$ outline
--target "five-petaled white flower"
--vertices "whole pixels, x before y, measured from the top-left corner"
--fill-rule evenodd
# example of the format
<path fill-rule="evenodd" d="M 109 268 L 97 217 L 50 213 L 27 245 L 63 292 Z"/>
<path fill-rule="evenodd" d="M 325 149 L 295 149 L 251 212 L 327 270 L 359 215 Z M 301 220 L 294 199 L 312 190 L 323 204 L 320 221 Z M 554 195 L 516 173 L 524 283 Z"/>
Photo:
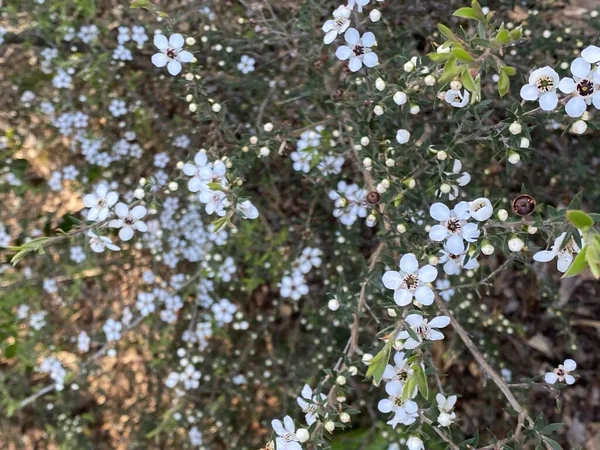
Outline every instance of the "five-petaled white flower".
<path fill-rule="evenodd" d="M 447 399 L 443 394 L 439 393 L 436 396 L 436 400 L 438 408 L 440 412 L 437 421 L 442 426 L 450 426 L 456 418 L 456 414 L 452 411 L 455 405 L 457 400 L 457 396 L 455 395 L 448 396 Z"/>
<path fill-rule="evenodd" d="M 555 70 L 548 66 L 532 71 L 529 79 L 529 83 L 523 86 L 520 91 L 520 94 L 523 99 L 529 101 L 539 101 L 540 108 L 547 111 L 553 110 L 558 105 L 558 97 L 556 91 L 559 84 L 559 76 Z"/>
<path fill-rule="evenodd" d="M 585 56 L 576 58 L 571 64 L 570 68 L 573 78 L 566 77 L 561 80 L 559 84 L 559 88 L 563 93 L 572 95 L 572 97 L 565 106 L 565 110 L 568 115 L 575 118 L 580 117 L 586 110 L 588 105 L 592 104 L 598 109 L 600 109 L 600 73 L 596 68 L 592 68 L 592 64 L 598 62 L 595 52 L 591 53 L 587 52 L 581 54 Z"/>
<path fill-rule="evenodd" d="M 566 236 L 566 232 L 564 232 L 556 238 L 552 247 L 551 250 L 545 250 L 537 252 L 533 256 L 533 260 L 540 262 L 548 262 L 557 257 L 557 267 L 560 272 L 566 272 L 570 266 L 574 259 L 575 255 L 581 251 L 575 240 L 571 237 L 568 243 L 563 247 L 563 243 Z"/>
<path fill-rule="evenodd" d="M 253 203 L 249 200 L 245 200 L 237 204 L 237 210 L 245 219 L 249 219 L 251 220 L 255 219 L 259 216 L 259 212 Z"/>
<path fill-rule="evenodd" d="M 493 212 L 493 207 L 489 199 L 485 198 L 479 198 L 469 203 L 469 212 L 471 216 L 478 221 L 484 221 L 488 219 L 492 216 Z"/>
<path fill-rule="evenodd" d="M 140 219 L 145 217 L 147 211 L 145 207 L 140 205 L 136 206 L 132 210 L 125 204 L 120 202 L 115 206 L 115 211 L 119 219 L 110 220 L 109 226 L 113 228 L 120 228 L 119 234 L 119 238 L 124 241 L 130 240 L 134 234 L 134 230 L 142 232 L 148 231 L 147 224 Z"/>
<path fill-rule="evenodd" d="M 571 359 L 567 359 L 551 372 L 546 373 L 544 377 L 545 382 L 550 384 L 554 384 L 557 382 L 564 382 L 569 385 L 574 384 L 575 378 L 569 373 L 576 369 L 577 365 L 575 361 Z"/>
<path fill-rule="evenodd" d="M 310 426 L 316 422 L 318 416 L 317 409 L 317 405 L 318 399 L 316 395 L 313 395 L 312 389 L 306 383 L 301 392 L 301 396 L 297 398 L 297 402 L 300 407 L 305 414 L 305 417 L 307 425 Z M 321 393 L 320 397 L 322 401 L 326 399 L 325 395 Z"/>
<path fill-rule="evenodd" d="M 368 67 L 373 67 L 377 65 L 378 61 L 377 55 L 372 51 L 371 47 L 376 44 L 375 35 L 371 32 L 364 33 L 361 37 L 358 31 L 353 28 L 349 28 L 344 35 L 345 40 L 349 46 L 344 45 L 339 47 L 336 51 L 336 55 L 339 59 L 344 61 L 349 59 L 349 69 L 353 72 L 360 70 L 363 64 Z"/>
<path fill-rule="evenodd" d="M 398 381 L 402 383 L 405 383 L 409 377 L 414 371 L 407 366 L 407 359 L 405 359 L 405 352 L 397 352 L 394 356 L 394 366 L 387 364 L 383 374 L 382 379 L 386 381 Z"/>
<path fill-rule="evenodd" d="M 190 63 L 193 59 L 193 55 L 188 51 L 183 51 L 184 39 L 181 34 L 172 34 L 168 40 L 164 35 L 159 34 L 154 36 L 154 45 L 161 51 L 152 56 L 152 63 L 157 67 L 162 67 L 167 66 L 168 72 L 174 76 L 179 74 L 182 69 L 182 63 Z"/>
<path fill-rule="evenodd" d="M 335 9 L 333 13 L 333 19 L 327 20 L 323 25 L 322 29 L 326 34 L 324 38 L 324 43 L 329 44 L 334 41 L 336 37 L 340 34 L 344 33 L 348 28 L 350 24 L 349 18 L 351 13 L 351 9 L 344 5 L 343 5 Z"/>
<path fill-rule="evenodd" d="M 92 250 L 97 253 L 101 253 L 107 248 L 113 251 L 118 251 L 121 249 L 112 243 L 109 237 L 104 236 L 100 236 L 90 230 L 87 234 L 90 239 L 89 243 Z"/>
<path fill-rule="evenodd" d="M 468 244 L 466 247 L 463 240 L 457 236 L 451 236 L 444 244 L 444 249 L 440 251 L 439 263 L 443 265 L 444 272 L 448 275 L 456 275 L 460 274 L 462 268 L 469 270 L 476 269 L 479 265 L 475 257 L 470 257 L 467 261 L 467 254 Z"/>
<path fill-rule="evenodd" d="M 230 205 L 230 203 L 225 193 L 222 191 L 205 190 L 200 193 L 199 198 L 201 202 L 206 204 L 205 208 L 206 214 L 211 214 L 215 213 L 219 216 L 223 217 L 226 213 L 225 208 Z"/>
<path fill-rule="evenodd" d="M 389 395 L 389 398 L 380 400 L 378 404 L 378 410 L 383 413 L 394 413 L 394 417 L 388 423 L 394 428 L 399 423 L 406 425 L 410 425 L 416 421 L 418 406 L 414 401 L 410 399 L 403 401 L 402 396 L 405 384 L 395 380 L 386 384 L 385 389 L 386 393 Z"/>
<path fill-rule="evenodd" d="M 83 201 L 85 206 L 89 209 L 87 213 L 87 220 L 94 221 L 104 221 L 108 216 L 110 208 L 118 201 L 118 194 L 113 191 L 109 192 L 107 184 L 100 184 L 94 193 L 85 195 Z"/>
<path fill-rule="evenodd" d="M 444 204 L 439 202 L 432 204 L 430 208 L 430 216 L 441 223 L 435 225 L 430 229 L 429 236 L 432 240 L 439 242 L 453 236 L 458 236 L 468 242 L 475 242 L 481 233 L 476 224 L 467 222 L 470 217 L 469 206 L 469 202 L 461 201 L 452 210 Z"/>
<path fill-rule="evenodd" d="M 276 439 L 277 450 L 303 450 L 296 436 L 294 422 L 290 416 L 285 416 L 282 423 L 281 421 L 276 419 L 271 422 L 272 426 L 275 432 L 278 436 Z"/>
<path fill-rule="evenodd" d="M 467 105 L 470 99 L 470 93 L 466 90 L 462 90 L 464 91 L 450 89 L 450 90 L 446 91 L 445 97 L 445 101 L 454 107 L 461 108 Z"/>
<path fill-rule="evenodd" d="M 450 318 L 447 316 L 438 316 L 429 321 L 422 316 L 417 314 L 409 314 L 405 319 L 405 320 L 414 332 L 418 340 L 413 339 L 410 335 L 408 331 L 404 330 L 398 333 L 398 339 L 405 339 L 404 346 L 405 349 L 413 349 L 419 346 L 425 340 L 435 341 L 444 339 L 444 335 L 437 329 L 446 327 L 450 322 Z"/>
<path fill-rule="evenodd" d="M 213 173 L 212 166 L 209 162 L 205 151 L 199 151 L 194 158 L 194 164 L 190 163 L 185 163 L 182 169 L 185 174 L 191 177 L 188 183 L 188 189 L 192 192 L 197 192 L 206 188 L 207 188 L 207 183 L 212 179 Z"/>
<path fill-rule="evenodd" d="M 353 9 L 356 5 L 358 13 L 363 11 L 363 6 L 365 6 L 370 3 L 370 0 L 349 0 L 348 3 L 348 8 Z"/>
<path fill-rule="evenodd" d="M 431 288 L 425 284 L 435 281 L 438 273 L 436 269 L 430 265 L 426 265 L 419 269 L 418 262 L 414 254 L 410 253 L 402 256 L 399 263 L 400 271 L 386 271 L 382 277 L 382 281 L 385 287 L 394 291 L 394 301 L 400 306 L 405 306 L 411 303 L 414 299 L 421 304 L 426 305 L 431 305 L 434 300 L 434 294 Z"/>

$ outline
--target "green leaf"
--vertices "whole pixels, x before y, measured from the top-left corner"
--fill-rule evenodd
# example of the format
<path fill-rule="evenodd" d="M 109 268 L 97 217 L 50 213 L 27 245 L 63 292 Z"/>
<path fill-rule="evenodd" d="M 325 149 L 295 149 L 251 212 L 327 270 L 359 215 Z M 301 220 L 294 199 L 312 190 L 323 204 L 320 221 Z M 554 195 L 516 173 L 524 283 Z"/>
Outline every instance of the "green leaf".
<path fill-rule="evenodd" d="M 386 367 L 389 361 L 391 350 L 392 338 L 386 344 L 382 350 L 380 350 L 370 363 L 366 373 L 367 377 L 372 377 L 375 383 L 379 384 L 383 376 Z"/>
<path fill-rule="evenodd" d="M 585 270 L 587 266 L 586 256 L 588 247 L 586 245 L 582 250 L 577 256 L 568 269 L 562 277 L 563 278 L 569 278 L 577 275 Z"/>
<path fill-rule="evenodd" d="M 500 97 L 503 97 L 508 91 L 510 86 L 510 82 L 509 77 L 505 72 L 501 72 L 498 84 L 498 90 Z"/>
<path fill-rule="evenodd" d="M 416 378 L 414 374 L 410 377 L 409 377 L 403 389 L 401 398 L 404 403 L 406 401 L 413 397 L 415 391 L 418 387 Z"/>
<path fill-rule="evenodd" d="M 414 372 L 413 371 L 413 375 L 416 379 L 417 386 L 419 391 L 424 398 L 428 400 L 429 392 L 427 380 L 427 377 L 425 373 L 419 363 L 415 363 L 412 367 Z"/>
<path fill-rule="evenodd" d="M 458 39 L 454 33 L 446 26 L 440 23 L 438 23 L 437 27 L 438 29 L 442 34 L 444 36 L 448 39 L 455 41 L 458 41 Z"/>
<path fill-rule="evenodd" d="M 469 67 L 465 67 L 462 72 L 460 81 L 467 90 L 471 92 L 475 92 L 477 89 L 475 85 L 475 83 L 470 73 Z"/>
<path fill-rule="evenodd" d="M 130 4 L 130 8 L 132 9 L 143 8 L 147 8 L 152 6 L 152 3 L 148 0 L 131 0 Z"/>
<path fill-rule="evenodd" d="M 473 8 L 468 7 L 464 7 L 459 9 L 453 13 L 453 16 L 469 19 L 477 20 L 481 20 L 480 19 L 477 14 Z"/>
<path fill-rule="evenodd" d="M 593 226 L 594 222 L 593 218 L 586 213 L 580 210 L 569 210 L 566 214 L 567 218 L 572 225 L 581 230 L 584 230 Z"/>
<path fill-rule="evenodd" d="M 503 66 L 501 70 L 510 76 L 514 76 L 516 73 L 516 68 L 515 68 L 511 66 Z"/>
<path fill-rule="evenodd" d="M 547 437 L 543 437 L 543 440 L 552 447 L 553 450 L 563 450 L 563 449 L 560 444 L 552 439 Z"/>
<path fill-rule="evenodd" d="M 448 52 L 449 53 L 442 53 L 432 52 L 427 55 L 431 61 L 435 62 L 439 62 L 446 61 L 452 57 L 452 54 Z"/>
<path fill-rule="evenodd" d="M 453 56 L 445 63 L 442 75 L 440 77 L 439 82 L 443 84 L 452 80 L 458 75 L 460 68 L 456 64 L 456 58 Z"/>
<path fill-rule="evenodd" d="M 505 45 L 509 43 L 511 39 L 510 38 L 510 32 L 505 29 L 501 29 L 496 36 L 496 41 L 503 45 Z"/>
<path fill-rule="evenodd" d="M 464 48 L 459 47 L 455 47 L 452 49 L 452 53 L 459 59 L 466 62 L 470 62 L 474 61 L 474 59 L 471 54 L 464 49 Z"/>

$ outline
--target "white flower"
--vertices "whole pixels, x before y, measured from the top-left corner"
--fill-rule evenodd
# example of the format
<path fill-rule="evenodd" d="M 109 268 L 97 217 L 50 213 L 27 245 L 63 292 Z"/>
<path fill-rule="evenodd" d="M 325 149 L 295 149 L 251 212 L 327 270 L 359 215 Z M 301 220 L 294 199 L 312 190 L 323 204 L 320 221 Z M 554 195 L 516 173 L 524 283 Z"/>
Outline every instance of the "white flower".
<path fill-rule="evenodd" d="M 430 230 L 429 235 L 430 239 L 439 242 L 451 237 L 456 236 L 469 242 L 475 242 L 481 233 L 476 224 L 467 222 L 470 216 L 468 203 L 463 201 L 455 205 L 454 209 L 450 210 L 448 206 L 439 202 L 432 204 L 430 208 L 430 216 L 441 223 L 433 226 Z M 452 253 L 459 254 L 459 250 L 453 245 L 459 241 L 455 239 L 452 242 L 450 249 Z"/>
<path fill-rule="evenodd" d="M 454 184 L 451 180 L 447 180 L 449 184 L 450 182 L 451 190 L 448 194 L 449 200 L 453 201 L 458 197 L 459 191 L 459 187 L 463 187 L 470 183 L 471 177 L 468 172 L 462 172 L 462 162 L 456 158 L 453 163 L 451 172 L 443 172 L 447 175 L 453 177 L 453 181 L 457 184 Z M 436 195 L 440 196 L 444 193 L 440 190 L 436 191 Z M 461 175 L 457 178 L 454 178 L 455 175 Z"/>
<path fill-rule="evenodd" d="M 418 437 L 414 436 L 412 436 L 407 440 L 407 444 L 408 450 L 425 450 L 424 444 L 422 440 Z"/>
<path fill-rule="evenodd" d="M 389 396 L 389 398 L 380 400 L 378 404 L 378 410 L 383 413 L 394 413 L 394 417 L 387 423 L 395 427 L 399 423 L 406 425 L 410 425 L 416 421 L 418 406 L 413 400 L 402 401 L 402 395 L 405 384 L 395 380 L 386 384 L 385 389 L 386 392 Z"/>
<path fill-rule="evenodd" d="M 544 377 L 545 382 L 550 384 L 554 384 L 558 381 L 559 382 L 564 382 L 569 385 L 574 384 L 575 378 L 569 373 L 576 369 L 577 365 L 575 361 L 571 359 L 567 359 L 551 372 L 546 373 Z"/>
<path fill-rule="evenodd" d="M 97 253 L 101 253 L 107 248 L 113 251 L 118 251 L 121 249 L 112 243 L 109 237 L 104 236 L 100 236 L 90 230 L 87 234 L 90 239 L 89 243 L 92 250 Z"/>
<path fill-rule="evenodd" d="M 456 418 L 456 415 L 453 411 L 453 409 L 457 400 L 457 395 L 452 395 L 446 398 L 443 394 L 439 393 L 436 396 L 436 400 L 438 408 L 440 412 L 438 419 L 438 423 L 442 426 L 450 426 Z"/>
<path fill-rule="evenodd" d="M 255 69 L 255 59 L 246 55 L 242 55 L 240 61 L 237 65 L 238 70 L 240 70 L 243 74 L 247 74 L 253 72 Z"/>
<path fill-rule="evenodd" d="M 539 251 L 533 255 L 533 260 L 540 262 L 548 262 L 557 257 L 557 267 L 560 272 L 566 272 L 570 266 L 576 254 L 577 254 L 581 251 L 573 238 L 563 247 L 563 242 L 566 236 L 566 232 L 564 232 L 556 238 L 552 247 L 550 250 Z"/>
<path fill-rule="evenodd" d="M 469 203 L 469 212 L 471 216 L 475 219 L 479 221 L 484 221 L 488 219 L 492 216 L 493 212 L 493 207 L 490 201 L 486 198 L 479 198 Z"/>
<path fill-rule="evenodd" d="M 167 66 L 168 72 L 174 76 L 179 74 L 182 69 L 181 63 L 187 63 L 193 61 L 193 55 L 188 51 L 183 51 L 184 39 L 181 34 L 174 34 L 167 40 L 166 36 L 158 34 L 154 38 L 154 45 L 161 51 L 152 56 L 152 63 L 157 67 L 162 67 Z"/>
<path fill-rule="evenodd" d="M 399 144 L 403 144 L 407 143 L 410 139 L 410 132 L 409 132 L 405 129 L 399 129 L 398 131 L 397 129 L 396 139 Z"/>
<path fill-rule="evenodd" d="M 313 392 L 311 388 L 306 383 L 301 392 L 301 397 L 297 397 L 297 402 L 300 407 L 305 415 L 306 422 L 309 427 L 316 422 L 318 416 L 317 411 L 317 404 L 318 400 L 317 396 L 313 396 Z M 325 395 L 321 393 L 320 397 L 322 401 L 326 399 Z M 309 402 L 305 401 L 308 400 Z"/>
<path fill-rule="evenodd" d="M 282 278 L 281 282 L 280 291 L 280 295 L 285 298 L 290 298 L 295 301 L 299 300 L 301 296 L 308 294 L 309 289 L 303 276 L 301 272 L 294 272 L 291 276 L 287 275 Z"/>
<path fill-rule="evenodd" d="M 82 352 L 87 352 L 89 349 L 89 347 L 91 340 L 87 333 L 85 331 L 81 331 L 78 336 L 77 339 L 77 346 L 79 351 Z"/>
<path fill-rule="evenodd" d="M 118 322 L 111 318 L 103 325 L 103 330 L 106 336 L 107 341 L 116 341 L 120 339 L 123 326 L 121 322 Z"/>
<path fill-rule="evenodd" d="M 386 381 L 398 381 L 404 384 L 409 377 L 414 371 L 407 366 L 407 359 L 405 359 L 405 352 L 397 352 L 394 356 L 394 366 L 387 364 L 383 374 L 382 379 Z"/>
<path fill-rule="evenodd" d="M 295 433 L 295 426 L 291 416 L 284 416 L 283 423 L 279 420 L 273 420 L 271 424 L 275 432 L 278 436 L 276 439 L 277 450 L 302 450 L 302 447 L 299 443 Z"/>
<path fill-rule="evenodd" d="M 212 166 L 209 162 L 205 151 L 199 151 L 194 158 L 194 164 L 188 163 L 184 164 L 182 169 L 185 174 L 191 177 L 188 183 L 188 189 L 192 192 L 197 192 L 203 189 L 207 188 L 207 183 L 212 179 L 213 173 Z"/>
<path fill-rule="evenodd" d="M 398 339 L 405 339 L 404 346 L 405 349 L 413 349 L 417 347 L 425 340 L 435 341 L 444 339 L 444 335 L 437 329 L 446 327 L 450 322 L 450 318 L 447 316 L 438 316 L 429 321 L 420 315 L 416 314 L 410 314 L 405 319 L 417 336 L 418 341 L 413 339 L 407 331 L 402 331 L 398 333 Z"/>
<path fill-rule="evenodd" d="M 353 9 L 354 9 L 355 4 L 357 7 L 357 11 L 362 13 L 363 7 L 370 3 L 370 0 L 349 0 L 348 3 L 348 8 Z"/>
<path fill-rule="evenodd" d="M 351 13 L 351 9 L 344 5 L 343 5 L 336 9 L 333 13 L 333 19 L 327 20 L 323 25 L 322 29 L 326 34 L 323 40 L 325 44 L 329 44 L 334 41 L 337 36 L 345 32 L 348 28 L 350 24 L 349 18 Z"/>
<path fill-rule="evenodd" d="M 361 38 L 359 32 L 353 28 L 349 28 L 344 35 L 345 40 L 349 46 L 340 46 L 336 51 L 336 55 L 339 59 L 344 61 L 349 59 L 349 69 L 353 72 L 360 70 L 363 64 L 368 67 L 372 67 L 376 66 L 378 62 L 378 58 L 371 48 L 376 43 L 374 34 L 371 32 L 364 33 Z"/>
<path fill-rule="evenodd" d="M 190 444 L 193 446 L 201 446 L 203 443 L 203 435 L 201 431 L 195 426 L 190 429 L 189 434 Z"/>
<path fill-rule="evenodd" d="M 565 106 L 565 110 L 568 115 L 575 118 L 580 117 L 586 110 L 588 105 L 593 103 L 596 108 L 600 110 L 600 73 L 595 67 L 592 71 L 592 64 L 583 57 L 579 57 L 572 62 L 570 68 L 573 78 L 566 77 L 561 80 L 559 84 L 559 88 L 563 93 L 572 95 L 572 97 Z M 590 56 L 587 52 L 585 56 Z"/>
<path fill-rule="evenodd" d="M 119 234 L 119 238 L 124 241 L 130 240 L 134 234 L 134 230 L 142 232 L 148 231 L 148 227 L 141 219 L 146 216 L 147 209 L 143 206 L 139 205 L 130 210 L 126 204 L 120 202 L 115 206 L 115 211 L 119 219 L 110 220 L 109 226 L 112 228 L 120 228 Z"/>
<path fill-rule="evenodd" d="M 546 111 L 551 111 L 558 105 L 558 97 L 556 93 L 556 89 L 559 84 L 559 76 L 549 65 L 532 72 L 529 78 L 529 83 L 525 85 L 521 88 L 520 94 L 523 99 L 529 101 L 538 101 L 541 108 Z"/>
<path fill-rule="evenodd" d="M 431 305 L 434 301 L 434 294 L 431 288 L 425 284 L 435 281 L 437 274 L 437 269 L 430 265 L 426 265 L 419 269 L 418 262 L 414 254 L 410 253 L 402 256 L 399 263 L 400 271 L 386 271 L 381 279 L 386 288 L 394 290 L 394 301 L 400 306 L 405 306 L 411 303 L 414 299 L 421 304 L 426 305 Z"/>
<path fill-rule="evenodd" d="M 256 219 L 259 215 L 258 209 L 254 206 L 250 200 L 245 200 L 242 202 L 237 204 L 237 210 L 245 219 L 249 219 L 251 220 Z"/>
<path fill-rule="evenodd" d="M 94 221 L 104 221 L 108 216 L 110 208 L 118 201 L 118 194 L 113 191 L 109 192 L 107 184 L 100 184 L 94 193 L 85 195 L 83 199 L 84 205 L 89 209 L 87 213 L 87 220 Z"/>
<path fill-rule="evenodd" d="M 470 99 L 470 93 L 466 90 L 462 90 L 464 91 L 450 89 L 450 90 L 446 91 L 445 97 L 445 101 L 454 107 L 461 108 L 467 105 Z"/>
<path fill-rule="evenodd" d="M 465 246 L 464 242 L 459 236 L 451 236 L 444 244 L 444 249 L 440 251 L 439 263 L 443 264 L 444 272 L 448 275 L 457 275 L 461 273 L 462 268 L 469 270 L 475 269 L 480 265 L 475 258 L 471 257 L 466 263 L 468 246 Z"/>
<path fill-rule="evenodd" d="M 223 191 L 204 190 L 200 193 L 199 198 L 201 202 L 206 204 L 205 209 L 206 213 L 210 215 L 216 212 L 217 215 L 221 217 L 226 214 L 225 208 L 230 205 L 230 203 L 226 195 Z"/>

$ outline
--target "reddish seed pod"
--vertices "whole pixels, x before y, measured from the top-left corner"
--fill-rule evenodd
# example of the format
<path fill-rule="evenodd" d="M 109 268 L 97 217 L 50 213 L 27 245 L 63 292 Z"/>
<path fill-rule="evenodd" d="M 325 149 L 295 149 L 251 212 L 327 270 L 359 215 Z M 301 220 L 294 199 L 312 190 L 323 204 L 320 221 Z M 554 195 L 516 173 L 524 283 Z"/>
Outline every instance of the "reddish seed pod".
<path fill-rule="evenodd" d="M 368 193 L 366 199 L 367 203 L 371 205 L 375 205 L 378 203 L 379 203 L 381 197 L 380 194 L 376 191 L 372 191 Z"/>
<path fill-rule="evenodd" d="M 522 194 L 515 198 L 512 204 L 514 212 L 518 215 L 522 217 L 528 216 L 534 212 L 536 205 L 535 199 L 531 196 L 527 194 Z"/>

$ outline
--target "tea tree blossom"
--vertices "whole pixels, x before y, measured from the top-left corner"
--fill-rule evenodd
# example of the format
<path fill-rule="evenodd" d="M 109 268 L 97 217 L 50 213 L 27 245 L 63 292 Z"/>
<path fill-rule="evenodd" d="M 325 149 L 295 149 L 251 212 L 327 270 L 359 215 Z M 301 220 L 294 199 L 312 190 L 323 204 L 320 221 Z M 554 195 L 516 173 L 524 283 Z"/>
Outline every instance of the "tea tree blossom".
<path fill-rule="evenodd" d="M 425 450 L 425 447 L 423 442 L 419 437 L 415 436 L 411 436 L 407 441 L 406 443 L 408 450 Z"/>
<path fill-rule="evenodd" d="M 558 382 L 563 382 L 569 385 L 574 385 L 575 379 L 570 373 L 574 371 L 578 367 L 575 361 L 571 359 L 567 359 L 551 372 L 546 373 L 544 377 L 545 382 L 549 384 L 554 384 Z"/>
<path fill-rule="evenodd" d="M 437 275 L 437 269 L 430 265 L 426 265 L 419 269 L 418 262 L 414 254 L 409 253 L 402 256 L 399 263 L 400 271 L 386 271 L 382 277 L 382 281 L 385 287 L 394 291 L 394 300 L 398 306 L 405 306 L 409 304 L 414 300 L 419 303 L 425 305 L 431 305 L 434 300 L 434 294 L 431 288 L 425 284 L 430 283 L 436 279 Z"/>
<path fill-rule="evenodd" d="M 340 46 L 336 51 L 336 56 L 343 61 L 349 60 L 349 69 L 353 72 L 360 70 L 363 64 L 367 67 L 372 67 L 376 66 L 378 62 L 378 58 L 371 48 L 376 43 L 374 34 L 370 32 L 364 33 L 361 37 L 358 31 L 353 28 L 349 28 L 344 35 L 347 45 Z"/>
<path fill-rule="evenodd" d="M 276 419 L 271 422 L 273 429 L 277 435 L 276 442 L 277 450 L 303 450 L 296 436 L 294 422 L 290 416 L 285 416 L 282 423 L 280 420 Z"/>
<path fill-rule="evenodd" d="M 447 399 L 443 394 L 439 393 L 436 396 L 436 400 L 438 408 L 440 412 L 437 421 L 442 426 L 450 426 L 456 418 L 456 415 L 453 411 L 455 405 L 457 400 L 457 396 L 455 395 L 448 396 Z"/>
<path fill-rule="evenodd" d="M 304 295 L 308 294 L 309 290 L 303 275 L 299 271 L 290 275 L 284 276 L 281 280 L 280 291 L 280 295 L 285 298 L 290 298 L 296 301 L 300 299 Z"/>
<path fill-rule="evenodd" d="M 141 205 L 136 206 L 131 210 L 125 203 L 118 203 L 115 207 L 115 212 L 119 218 L 110 221 L 108 225 L 112 228 L 120 228 L 119 234 L 119 238 L 124 241 L 130 240 L 134 234 L 134 230 L 142 232 L 148 231 L 147 224 L 140 219 L 145 217 L 147 211 L 145 207 Z"/>
<path fill-rule="evenodd" d="M 297 402 L 300 407 L 305 415 L 305 419 L 308 426 L 310 426 L 316 422 L 318 417 L 317 410 L 317 403 L 319 399 L 313 393 L 312 389 L 306 383 L 301 392 L 301 396 L 297 398 Z M 323 401 L 327 398 L 324 394 L 320 394 L 320 400 Z"/>
<path fill-rule="evenodd" d="M 405 384 L 395 380 L 387 383 L 385 387 L 385 391 L 389 396 L 389 398 L 380 400 L 378 404 L 378 410 L 383 413 L 393 413 L 394 415 L 393 419 L 388 423 L 394 428 L 399 423 L 406 425 L 410 425 L 416 421 L 416 414 L 418 410 L 418 405 L 412 400 L 402 401 L 402 394 Z"/>
<path fill-rule="evenodd" d="M 347 30 L 350 24 L 350 19 L 351 9 L 344 4 L 333 11 L 333 19 L 327 20 L 323 25 L 322 29 L 326 34 L 323 40 L 325 44 L 329 44 L 333 42 L 337 36 L 342 34 Z"/>
<path fill-rule="evenodd" d="M 87 213 L 87 220 L 94 221 L 104 221 L 108 216 L 111 207 L 117 203 L 118 195 L 115 191 L 110 191 L 106 184 L 99 185 L 94 193 L 84 196 L 83 201 L 84 205 L 89 209 Z"/>
<path fill-rule="evenodd" d="M 475 269 L 480 265 L 474 257 L 468 258 L 466 252 L 469 247 L 465 245 L 463 240 L 456 236 L 453 236 L 444 243 L 444 247 L 440 252 L 439 264 L 443 264 L 444 272 L 448 275 L 456 275 L 460 274 L 462 269 L 470 270 Z"/>
<path fill-rule="evenodd" d="M 242 202 L 237 204 L 237 211 L 241 214 L 243 218 L 252 220 L 256 219 L 259 215 L 258 209 L 254 206 L 250 200 L 245 200 Z"/>
<path fill-rule="evenodd" d="M 205 190 L 200 193 L 199 198 L 201 202 L 206 204 L 205 209 L 206 213 L 210 215 L 214 213 L 221 217 L 226 214 L 226 209 L 230 204 L 226 194 L 222 191 Z"/>
<path fill-rule="evenodd" d="M 565 106 L 565 111 L 570 117 L 577 118 L 581 116 L 586 110 L 588 105 L 592 104 L 598 109 L 600 109 L 600 74 L 595 67 L 592 70 L 592 64 L 583 57 L 577 57 L 571 64 L 570 68 L 573 78 L 565 77 L 560 81 L 559 88 L 563 93 L 572 95 Z M 586 55 L 589 59 L 590 54 L 586 52 Z"/>
<path fill-rule="evenodd" d="M 559 76 L 555 70 L 548 66 L 532 71 L 528 83 L 521 88 L 520 94 L 522 99 L 529 101 L 538 101 L 541 109 L 548 111 L 555 109 L 558 103 L 558 97 L 556 91 L 559 85 Z"/>
<path fill-rule="evenodd" d="M 469 204 L 463 201 L 457 204 L 452 210 L 443 203 L 435 203 L 430 206 L 430 214 L 432 218 L 440 222 L 432 227 L 429 233 L 430 239 L 440 242 L 453 236 L 457 236 L 469 242 L 475 242 L 481 233 L 476 224 L 467 222 L 470 217 L 469 208 Z"/>
<path fill-rule="evenodd" d="M 188 163 L 184 164 L 182 169 L 185 174 L 191 177 L 188 183 L 188 189 L 192 192 L 197 192 L 207 187 L 207 183 L 212 179 L 212 167 L 208 160 L 207 155 L 205 151 L 199 151 L 194 158 L 194 164 Z"/>
<path fill-rule="evenodd" d="M 92 231 L 90 229 L 87 234 L 90 239 L 89 241 L 90 247 L 95 253 L 102 253 L 107 248 L 113 251 L 119 251 L 120 249 L 119 247 L 113 244 L 109 237 L 98 235 Z"/>
<path fill-rule="evenodd" d="M 349 0 L 348 3 L 348 8 L 352 10 L 353 10 L 356 5 L 356 7 L 358 12 L 360 13 L 363 11 L 363 7 L 370 3 L 370 0 Z"/>
<path fill-rule="evenodd" d="M 157 67 L 162 67 L 166 66 L 169 73 L 174 76 L 179 74 L 182 69 L 182 63 L 190 63 L 193 59 L 193 55 L 188 51 L 183 51 L 184 39 L 181 34 L 172 34 L 168 40 L 164 35 L 159 35 L 154 36 L 154 45 L 161 51 L 152 56 L 152 63 Z"/>
<path fill-rule="evenodd" d="M 488 219 L 492 216 L 493 212 L 493 207 L 489 199 L 485 198 L 479 198 L 469 203 L 469 213 L 475 220 L 480 221 L 484 221 Z"/>
<path fill-rule="evenodd" d="M 237 69 L 243 73 L 243 74 L 247 74 L 255 71 L 255 59 L 246 55 L 242 55 L 240 61 L 237 65 Z"/>
<path fill-rule="evenodd" d="M 444 335 L 437 329 L 446 327 L 450 322 L 450 318 L 447 316 L 438 316 L 429 321 L 422 316 L 417 314 L 409 314 L 405 319 L 406 323 L 410 326 L 417 336 L 418 340 L 413 339 L 407 331 L 403 330 L 398 333 L 398 339 L 405 339 L 404 346 L 405 349 L 413 349 L 419 346 L 423 342 L 427 340 L 432 341 L 440 340 L 444 339 Z"/>
<path fill-rule="evenodd" d="M 387 364 L 383 374 L 382 379 L 386 381 L 392 381 L 396 380 L 404 384 L 408 378 L 412 375 L 413 371 L 407 365 L 407 359 L 405 359 L 405 352 L 397 352 L 394 356 L 394 365 Z"/>
<path fill-rule="evenodd" d="M 445 93 L 445 101 L 454 107 L 458 108 L 462 108 L 468 104 L 470 99 L 470 93 L 466 90 L 462 90 L 464 91 L 450 89 Z"/>
<path fill-rule="evenodd" d="M 107 341 L 116 341 L 120 339 L 123 326 L 121 322 L 118 322 L 111 318 L 109 318 L 102 328 L 106 336 Z"/>
<path fill-rule="evenodd" d="M 540 262 L 548 262 L 557 257 L 557 267 L 560 272 L 566 272 L 577 254 L 581 251 L 573 238 L 571 237 L 568 243 L 563 247 L 563 243 L 566 236 L 566 232 L 564 232 L 556 238 L 552 247 L 550 250 L 539 251 L 533 255 L 533 260 Z"/>

